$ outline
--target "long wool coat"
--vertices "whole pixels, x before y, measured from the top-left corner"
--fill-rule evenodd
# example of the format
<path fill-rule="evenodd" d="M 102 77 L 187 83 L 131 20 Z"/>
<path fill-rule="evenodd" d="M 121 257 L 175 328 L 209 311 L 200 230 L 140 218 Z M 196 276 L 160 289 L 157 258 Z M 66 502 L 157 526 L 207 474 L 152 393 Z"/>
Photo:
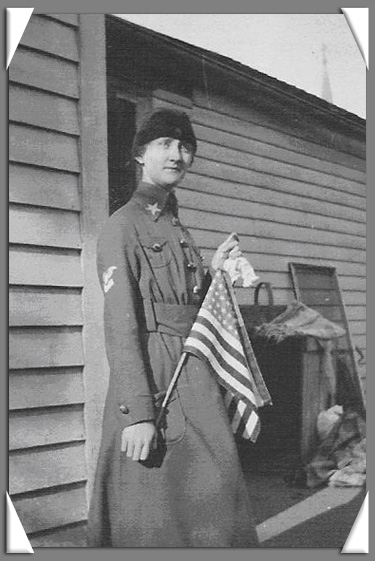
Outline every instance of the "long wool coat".
<path fill-rule="evenodd" d="M 112 215 L 100 235 L 98 245 L 98 272 L 104 295 L 104 314 L 106 347 L 110 370 L 109 388 L 104 411 L 102 439 L 89 515 L 88 538 L 90 547 L 257 547 L 258 543 L 250 506 L 234 440 L 218 384 L 208 366 L 193 356 L 189 356 L 169 404 L 164 427 L 166 451 L 161 464 L 134 462 L 121 451 L 121 431 L 128 425 L 157 418 L 157 406 L 166 390 L 182 351 L 183 342 L 204 293 L 204 270 L 201 257 L 191 237 L 177 217 L 174 195 L 170 196 L 161 188 L 143 183 L 137 189 L 130 202 Z"/>

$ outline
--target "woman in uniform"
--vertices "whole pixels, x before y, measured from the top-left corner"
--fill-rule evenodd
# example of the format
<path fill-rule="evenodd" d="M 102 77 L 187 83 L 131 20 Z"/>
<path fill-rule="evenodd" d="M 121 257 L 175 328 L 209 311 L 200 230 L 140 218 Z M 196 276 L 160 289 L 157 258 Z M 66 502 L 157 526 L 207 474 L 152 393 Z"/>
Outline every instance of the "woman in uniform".
<path fill-rule="evenodd" d="M 180 221 L 174 189 L 182 180 L 193 161 L 197 146 L 196 138 L 188 116 L 182 112 L 160 109 L 147 118 L 135 136 L 133 147 L 134 156 L 141 169 L 141 179 L 130 201 L 111 216 L 99 236 L 97 261 L 99 277 L 104 296 L 104 316 L 106 349 L 110 370 L 109 386 L 104 411 L 102 438 L 89 516 L 88 541 L 90 547 L 257 547 L 258 543 L 247 492 L 232 432 L 219 387 L 208 366 L 193 356 L 188 357 L 170 400 L 165 418 L 161 446 L 155 426 L 157 412 L 181 355 L 184 341 L 192 325 L 210 280 L 209 274 L 205 274 L 201 256 L 190 234 Z M 211 270 L 219 268 L 228 256 L 239 254 L 238 240 L 232 236 L 222 243 L 212 259 Z"/>

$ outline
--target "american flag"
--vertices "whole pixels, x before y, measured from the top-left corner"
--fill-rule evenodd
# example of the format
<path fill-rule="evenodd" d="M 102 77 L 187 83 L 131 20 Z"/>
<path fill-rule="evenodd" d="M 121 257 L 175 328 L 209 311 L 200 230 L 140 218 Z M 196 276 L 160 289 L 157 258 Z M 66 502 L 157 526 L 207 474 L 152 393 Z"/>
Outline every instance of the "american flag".
<path fill-rule="evenodd" d="M 259 369 L 229 278 L 224 271 L 218 270 L 215 275 L 193 326 L 184 346 L 184 352 L 193 354 L 211 365 L 225 391 L 224 399 L 228 412 L 233 432 L 238 436 L 255 442 L 260 432 L 260 421 L 258 413 L 258 408 L 271 402 L 271 398 Z"/>

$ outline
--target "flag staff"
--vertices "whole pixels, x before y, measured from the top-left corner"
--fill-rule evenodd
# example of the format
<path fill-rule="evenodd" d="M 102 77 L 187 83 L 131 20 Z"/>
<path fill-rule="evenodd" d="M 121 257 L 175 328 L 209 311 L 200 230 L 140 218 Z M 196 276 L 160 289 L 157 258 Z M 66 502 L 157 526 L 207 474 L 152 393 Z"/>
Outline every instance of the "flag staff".
<path fill-rule="evenodd" d="M 228 291 L 231 296 L 232 301 L 235 311 L 238 323 L 239 331 L 242 345 L 246 351 L 245 357 L 249 368 L 252 372 L 256 382 L 256 388 L 260 401 L 260 405 L 273 405 L 271 397 L 265 384 L 256 359 L 247 331 L 230 279 L 229 275 L 223 271 L 224 280 Z M 255 368 L 251 368 L 251 364 L 249 364 L 249 358 L 253 364 L 257 364 Z"/>
<path fill-rule="evenodd" d="M 173 391 L 178 379 L 180 375 L 185 362 L 187 356 L 187 352 L 184 351 L 181 356 L 177 365 L 174 373 L 169 385 L 165 396 L 161 405 L 160 410 L 157 417 L 155 425 L 157 429 L 158 429 L 163 418 L 171 395 Z"/>
<path fill-rule="evenodd" d="M 180 375 L 186 359 L 188 353 L 185 350 L 181 355 L 181 356 L 177 365 L 174 373 L 169 385 L 167 391 L 160 408 L 155 424 L 156 429 L 158 429 L 165 414 L 170 397 L 174 389 Z M 242 319 L 237 303 L 234 298 L 236 309 L 237 316 Z M 230 282 L 227 273 L 222 271 L 223 275 L 226 279 L 227 285 L 230 286 Z M 241 327 L 244 328 L 243 319 Z"/>

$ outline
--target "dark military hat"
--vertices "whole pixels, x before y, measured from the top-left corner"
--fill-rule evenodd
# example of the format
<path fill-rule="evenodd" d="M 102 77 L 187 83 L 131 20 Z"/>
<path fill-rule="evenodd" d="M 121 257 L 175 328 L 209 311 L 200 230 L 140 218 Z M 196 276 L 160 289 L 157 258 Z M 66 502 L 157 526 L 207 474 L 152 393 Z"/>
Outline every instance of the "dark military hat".
<path fill-rule="evenodd" d="M 165 137 L 175 138 L 185 142 L 191 144 L 195 154 L 197 147 L 197 142 L 189 117 L 185 112 L 163 108 L 155 111 L 144 120 L 134 138 L 132 150 L 133 155 L 136 156 L 139 148 L 158 138 Z"/>

